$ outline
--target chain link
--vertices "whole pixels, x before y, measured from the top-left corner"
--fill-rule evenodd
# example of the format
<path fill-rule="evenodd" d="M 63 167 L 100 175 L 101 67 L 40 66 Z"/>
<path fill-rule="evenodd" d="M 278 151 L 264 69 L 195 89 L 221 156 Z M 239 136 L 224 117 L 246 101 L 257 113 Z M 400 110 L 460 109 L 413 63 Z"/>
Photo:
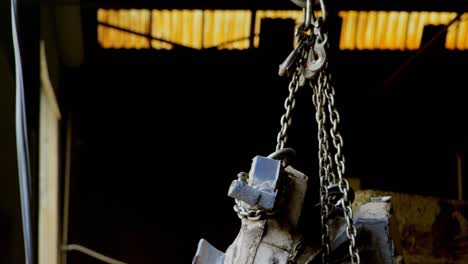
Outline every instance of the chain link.
<path fill-rule="evenodd" d="M 328 223 L 328 216 L 331 209 L 328 202 L 328 190 L 327 186 L 329 185 L 330 160 L 329 155 L 327 134 L 325 126 L 326 122 L 325 107 L 326 99 L 323 92 L 323 86 L 316 83 L 311 83 L 313 91 L 312 101 L 315 107 L 316 111 L 315 117 L 318 127 L 317 133 L 319 150 L 319 164 L 320 194 L 321 216 L 321 231 L 322 253 L 322 263 L 327 263 L 330 253 L 329 228 Z"/>
<path fill-rule="evenodd" d="M 280 67 L 280 75 L 289 69 L 292 59 L 296 57 L 297 51 L 301 53 L 295 64 L 295 68 L 289 86 L 289 94 L 284 103 L 285 112 L 280 119 L 281 129 L 277 136 L 276 151 L 284 148 L 288 139 L 287 133 L 292 121 L 292 113 L 296 103 L 295 96 L 300 86 L 303 86 L 305 78 L 309 79 L 309 83 L 313 90 L 312 101 L 316 110 L 315 117 L 318 128 L 317 136 L 318 140 L 319 175 L 320 183 L 321 226 L 322 262 L 328 263 L 330 256 L 330 228 L 328 224 L 330 213 L 338 207 L 342 209 L 344 218 L 346 222 L 346 235 L 349 240 L 349 252 L 352 264 L 360 264 L 359 253 L 356 244 L 357 232 L 353 222 L 353 215 L 350 197 L 350 187 L 348 181 L 344 178 L 345 172 L 345 158 L 343 152 L 343 139 L 338 130 L 340 116 L 335 104 L 335 90 L 331 82 L 331 75 L 327 70 L 326 52 L 324 48 L 327 42 L 327 35 L 323 28 L 325 4 L 321 0 L 322 17 L 312 21 L 307 19 L 300 30 L 308 29 L 309 23 L 313 22 L 313 37 L 309 38 L 307 34 L 298 34 L 299 38 L 305 38 L 306 48 L 302 45 L 290 55 Z M 235 210 L 241 218 L 245 217 L 259 219 L 265 212 L 258 208 L 246 208 L 242 202 L 236 200 Z M 336 189 L 330 197 L 329 189 L 337 186 L 340 193 L 338 203 L 337 203 Z M 310 52 L 317 52 L 315 61 L 310 61 Z M 334 150 L 330 151 L 330 142 Z M 304 69 L 304 62 L 308 63 Z"/>
<path fill-rule="evenodd" d="M 281 126 L 280 131 L 277 136 L 277 140 L 276 151 L 284 148 L 287 142 L 288 138 L 287 132 L 292 122 L 292 111 L 294 110 L 296 102 L 295 96 L 300 86 L 300 82 L 302 71 L 301 66 L 306 55 L 305 51 L 301 49 L 301 55 L 296 65 L 296 68 L 294 72 L 291 80 L 289 84 L 289 94 L 284 103 L 284 107 L 286 111 L 282 116 L 280 120 Z"/>
<path fill-rule="evenodd" d="M 323 188 L 322 184 L 337 183 L 342 196 L 339 205 L 343 211 L 344 216 L 346 223 L 346 234 L 350 242 L 349 247 L 349 252 L 351 259 L 351 263 L 356 264 L 360 263 L 359 253 L 356 244 L 356 238 L 357 232 L 352 219 L 353 217 L 351 202 L 348 196 L 350 189 L 348 181 L 344 178 L 345 172 L 345 159 L 342 151 L 343 145 L 343 139 L 338 130 L 340 116 L 335 105 L 335 90 L 331 82 L 331 74 L 325 70 L 319 73 L 316 84 L 311 82 L 314 93 L 313 101 L 315 101 L 317 112 L 320 112 L 320 119 L 316 118 L 319 125 L 319 139 L 319 151 L 324 148 L 327 153 L 321 153 L 319 159 L 326 159 L 330 162 L 324 166 L 331 166 L 324 170 L 320 169 L 322 173 L 329 173 L 324 175 L 320 175 L 321 191 L 321 195 L 320 199 L 322 207 L 322 216 L 330 210 L 328 200 L 328 193 L 322 190 L 328 188 Z M 320 134 L 328 134 L 325 127 L 326 121 L 324 120 L 325 112 L 325 105 L 328 111 L 328 116 L 331 127 L 329 130 L 335 153 L 332 161 L 331 155 L 327 148 L 328 146 L 327 137 Z M 324 250 L 323 254 L 324 264 L 329 251 L 329 244 L 323 243 Z M 328 225 L 322 221 L 322 236 L 328 233 Z M 327 243 L 328 239 L 321 239 Z M 332 167 L 335 171 L 331 172 Z"/>

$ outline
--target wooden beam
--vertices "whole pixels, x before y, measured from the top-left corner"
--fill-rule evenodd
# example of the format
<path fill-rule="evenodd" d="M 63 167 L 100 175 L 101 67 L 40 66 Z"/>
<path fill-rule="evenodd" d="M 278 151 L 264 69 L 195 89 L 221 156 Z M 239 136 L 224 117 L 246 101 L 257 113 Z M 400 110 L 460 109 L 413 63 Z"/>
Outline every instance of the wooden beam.
<path fill-rule="evenodd" d="M 59 147 L 58 149 L 60 111 L 55 96 L 54 91 L 48 76 L 44 42 L 42 41 L 40 47 L 40 54 L 41 66 L 40 73 L 41 79 L 40 102 L 39 145 L 39 194 L 38 225 L 38 264 L 57 264 L 59 255 L 59 243 L 58 239 L 59 229 L 59 183 L 58 179 L 59 173 Z"/>

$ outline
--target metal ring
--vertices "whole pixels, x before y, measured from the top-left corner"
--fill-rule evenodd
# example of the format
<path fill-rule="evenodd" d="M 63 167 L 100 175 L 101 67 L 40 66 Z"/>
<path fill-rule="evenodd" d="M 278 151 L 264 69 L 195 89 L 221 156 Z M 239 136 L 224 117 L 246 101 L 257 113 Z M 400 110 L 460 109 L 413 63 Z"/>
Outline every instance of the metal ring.
<path fill-rule="evenodd" d="M 281 149 L 276 151 L 272 153 L 268 156 L 268 158 L 287 161 L 296 156 L 296 153 L 294 149 L 290 148 L 283 148 Z"/>
<path fill-rule="evenodd" d="M 326 10 L 324 2 L 324 0 L 313 0 L 313 5 L 320 5 L 320 8 L 322 13 L 321 16 L 324 23 L 326 19 Z M 291 0 L 294 4 L 302 8 L 306 8 L 307 6 L 307 0 Z"/>
<path fill-rule="evenodd" d="M 305 31 L 309 30 L 312 24 L 315 20 L 315 16 L 314 14 L 312 0 L 306 0 L 306 8 L 304 8 L 304 17 L 305 15 L 304 22 L 304 26 L 303 30 Z"/>

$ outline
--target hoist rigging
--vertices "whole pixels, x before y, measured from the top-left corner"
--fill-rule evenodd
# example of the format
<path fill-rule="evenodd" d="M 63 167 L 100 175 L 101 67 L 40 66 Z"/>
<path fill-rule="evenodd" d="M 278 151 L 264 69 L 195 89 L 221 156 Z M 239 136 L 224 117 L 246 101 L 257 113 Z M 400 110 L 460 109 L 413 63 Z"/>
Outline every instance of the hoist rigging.
<path fill-rule="evenodd" d="M 354 199 L 354 193 L 345 177 L 345 159 L 343 151 L 343 138 L 339 131 L 340 116 L 335 104 L 335 91 L 328 65 L 327 51 L 329 38 L 326 30 L 327 14 L 324 0 L 291 0 L 303 9 L 304 15 L 303 23 L 296 29 L 296 46 L 279 67 L 278 75 L 290 78 L 288 95 L 284 102 L 285 111 L 280 120 L 281 128 L 278 134 L 275 151 L 267 157 L 259 156 L 254 157 L 249 173 L 240 172 L 229 188 L 227 195 L 235 199 L 234 209 L 241 221 L 241 227 L 237 237 L 224 254 L 203 239 L 200 240 L 196 254 L 193 260 L 193 264 L 206 264 L 301 263 L 345 263 L 360 264 L 361 260 L 357 244 L 358 228 L 372 234 L 377 240 L 385 242 L 373 251 L 367 250 L 365 261 L 372 263 L 394 263 L 394 249 L 392 240 L 385 233 L 367 227 L 369 218 L 363 219 L 353 216 L 352 204 Z M 315 108 L 315 120 L 317 124 L 319 193 L 320 199 L 321 246 L 310 243 L 299 224 L 306 194 L 308 177 L 291 166 L 291 161 L 297 153 L 288 146 L 288 131 L 291 126 L 298 89 L 306 87 L 312 89 L 312 101 Z M 382 201 L 381 208 L 384 216 L 373 222 L 385 227 L 388 222 L 387 205 Z M 320 15 L 316 18 L 315 10 L 320 11 Z"/>
<path fill-rule="evenodd" d="M 344 178 L 345 168 L 345 160 L 342 152 L 343 140 L 338 130 L 338 125 L 340 120 L 338 111 L 335 106 L 335 90 L 331 83 L 331 75 L 328 71 L 326 47 L 328 43 L 328 36 L 324 26 L 326 22 L 326 11 L 324 0 L 319 0 L 321 16 L 316 19 L 312 1 L 291 0 L 297 5 L 304 9 L 304 22 L 296 31 L 297 43 L 296 47 L 279 67 L 279 76 L 292 75 L 289 87 L 289 95 L 285 102 L 286 111 L 281 120 L 281 129 L 278 135 L 276 150 L 283 149 L 287 141 L 287 131 L 291 123 L 291 113 L 295 105 L 295 96 L 299 88 L 307 83 L 313 90 L 313 96 L 312 101 L 315 107 L 316 112 L 315 116 L 318 127 L 320 194 L 323 260 L 325 264 L 330 253 L 329 238 L 329 228 L 327 224 L 327 219 L 333 207 L 337 205 L 343 212 L 347 225 L 346 232 L 350 242 L 349 251 L 352 263 L 359 263 L 359 254 L 355 245 L 356 229 L 353 224 L 351 202 L 348 196 L 350 192 L 349 182 Z M 332 204 L 327 191 L 336 185 L 342 197 L 336 205 Z M 329 140 L 331 136 L 336 153 L 333 160 L 329 147 Z M 331 125 L 331 129 L 327 130 L 327 117 Z M 310 35 L 306 33 L 312 31 Z"/>

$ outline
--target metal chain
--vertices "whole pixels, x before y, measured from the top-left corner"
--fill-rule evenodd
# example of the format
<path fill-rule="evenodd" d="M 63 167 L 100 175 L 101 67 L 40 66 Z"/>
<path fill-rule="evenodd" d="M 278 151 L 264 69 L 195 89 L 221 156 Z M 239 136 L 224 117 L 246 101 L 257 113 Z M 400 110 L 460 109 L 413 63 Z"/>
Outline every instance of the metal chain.
<path fill-rule="evenodd" d="M 305 56 L 304 51 L 301 51 L 301 58 L 297 61 L 297 66 L 294 72 L 291 80 L 289 84 L 289 94 L 284 103 L 284 107 L 286 111 L 282 116 L 280 120 L 281 126 L 280 131 L 277 136 L 277 140 L 276 151 L 284 148 L 287 142 L 288 138 L 287 134 L 288 130 L 291 125 L 292 121 L 292 111 L 294 110 L 296 102 L 295 96 L 300 86 L 300 80 L 302 71 L 300 65 L 302 65 Z"/>
<path fill-rule="evenodd" d="M 294 72 L 289 87 L 289 94 L 284 103 L 285 112 L 281 118 L 281 129 L 277 137 L 276 151 L 284 148 L 288 140 L 287 133 L 292 121 L 291 113 L 296 103 L 295 96 L 300 86 L 304 84 L 305 78 L 309 79 L 309 83 L 313 90 L 312 100 L 316 110 L 315 118 L 318 126 L 317 136 L 319 143 L 319 166 L 320 188 L 322 257 L 323 263 L 328 263 L 330 255 L 330 232 L 328 224 L 330 214 L 337 206 L 341 207 L 346 223 L 346 234 L 349 240 L 349 252 L 352 264 L 360 264 L 359 254 L 356 244 L 356 238 L 357 232 L 353 222 L 353 215 L 350 197 L 350 187 L 348 181 L 344 178 L 345 170 L 345 159 L 342 152 L 343 144 L 343 139 L 337 128 L 341 118 L 335 105 L 335 90 L 331 83 L 331 75 L 327 70 L 327 60 L 326 53 L 327 35 L 322 26 L 325 21 L 325 8 L 324 1 L 319 1 L 323 16 L 316 20 L 313 15 L 312 0 L 304 1 L 305 20 L 298 33 L 303 33 L 313 25 L 313 35 L 297 34 L 301 42 L 280 67 L 280 77 L 289 70 L 291 66 L 295 66 Z M 240 217 L 261 217 L 262 212 L 255 208 L 243 211 L 242 202 L 236 201 L 235 209 Z M 329 196 L 329 190 L 332 186 L 340 191 L 338 203 L 336 201 L 336 190 L 334 195 Z M 314 52 L 319 56 L 311 60 L 310 52 Z M 333 159 L 330 149 L 330 141 L 334 149 Z M 304 42 L 310 50 L 304 51 Z M 307 62 L 304 69 L 304 62 Z M 300 55 L 297 59 L 298 51 Z M 294 65 L 293 60 L 297 60 Z M 306 36 L 315 36 L 310 38 Z"/>
<path fill-rule="evenodd" d="M 317 132 L 319 151 L 319 167 L 320 189 L 321 222 L 321 231 L 322 253 L 322 263 L 327 263 L 330 253 L 329 229 L 328 220 L 329 213 L 331 209 L 328 200 L 328 191 L 330 167 L 330 162 L 326 129 L 326 118 L 325 107 L 326 99 L 323 91 L 324 87 L 318 83 L 310 83 L 313 89 L 312 100 L 316 110 L 315 118 L 318 126 L 318 134 Z"/>
<path fill-rule="evenodd" d="M 338 130 L 338 126 L 340 121 L 340 116 L 335 105 L 335 89 L 331 82 L 331 74 L 325 70 L 320 72 L 317 81 L 317 86 L 321 88 L 328 110 L 329 120 L 331 127 L 329 131 L 335 151 L 332 168 L 336 168 L 336 172 L 338 187 L 343 196 L 339 204 L 343 211 L 344 217 L 346 221 L 346 235 L 350 241 L 349 252 L 351 259 L 351 263 L 356 264 L 360 263 L 359 253 L 356 244 L 356 238 L 357 232 L 352 219 L 353 215 L 351 204 L 348 194 L 350 191 L 350 187 L 348 181 L 344 178 L 345 172 L 345 159 L 342 151 L 343 145 L 343 138 Z"/>
<path fill-rule="evenodd" d="M 294 241 L 294 242 L 291 249 L 289 253 L 288 262 L 290 264 L 297 263 L 297 259 L 300 253 L 303 249 L 303 239 L 301 238 L 298 240 Z"/>
<path fill-rule="evenodd" d="M 236 199 L 235 201 L 234 210 L 237 214 L 240 219 L 248 218 L 250 220 L 258 220 L 262 218 L 263 214 L 263 210 L 262 210 L 259 208 L 248 208 L 243 205 L 242 201 L 240 201 Z"/>

